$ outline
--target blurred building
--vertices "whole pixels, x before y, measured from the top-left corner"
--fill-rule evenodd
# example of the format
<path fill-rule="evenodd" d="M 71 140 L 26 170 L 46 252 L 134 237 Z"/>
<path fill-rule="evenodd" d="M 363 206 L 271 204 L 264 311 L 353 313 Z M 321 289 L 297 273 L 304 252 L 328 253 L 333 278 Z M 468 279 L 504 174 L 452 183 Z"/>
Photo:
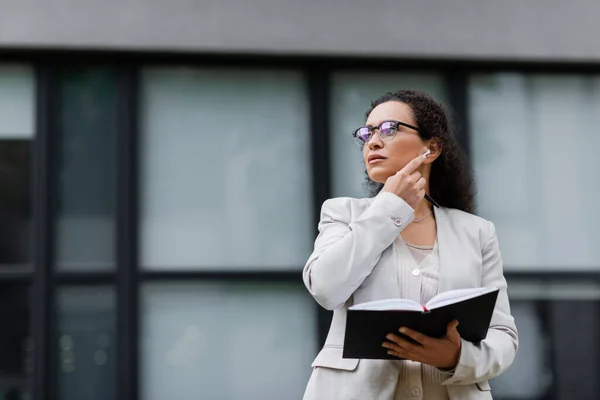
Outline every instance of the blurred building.
<path fill-rule="evenodd" d="M 397 88 L 424 89 L 445 102 L 455 112 L 458 139 L 479 178 L 478 213 L 496 224 L 522 347 L 510 372 L 491 382 L 496 399 L 526 400 L 599 398 L 600 318 L 599 194 L 600 96 L 600 5 L 593 1 L 362 1 L 149 1 L 0 0 L 0 399 L 75 400 L 300 399 L 310 372 L 310 365 L 327 333 L 329 314 L 319 309 L 303 287 L 300 272 L 312 248 L 321 202 L 332 196 L 363 196 L 361 157 L 349 133 L 360 124 L 371 99 Z"/>

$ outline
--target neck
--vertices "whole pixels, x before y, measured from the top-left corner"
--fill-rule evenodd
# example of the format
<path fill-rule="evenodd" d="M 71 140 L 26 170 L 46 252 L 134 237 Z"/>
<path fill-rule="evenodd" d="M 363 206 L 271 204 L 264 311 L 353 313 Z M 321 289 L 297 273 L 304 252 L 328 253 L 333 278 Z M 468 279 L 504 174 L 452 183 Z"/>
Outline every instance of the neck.
<path fill-rule="evenodd" d="M 415 209 L 415 218 L 418 219 L 423 217 L 431 213 L 433 209 L 433 205 L 426 200 L 427 199 L 422 199 L 417 205 Z"/>
<path fill-rule="evenodd" d="M 415 218 L 420 219 L 428 215 L 433 212 L 433 205 L 427 200 L 424 197 L 417 205 L 415 209 Z M 425 178 L 427 182 L 425 186 L 425 190 L 426 194 L 430 194 L 429 180 L 430 178 L 431 165 L 429 164 L 427 165 L 422 165 L 419 170 L 424 178 Z"/>

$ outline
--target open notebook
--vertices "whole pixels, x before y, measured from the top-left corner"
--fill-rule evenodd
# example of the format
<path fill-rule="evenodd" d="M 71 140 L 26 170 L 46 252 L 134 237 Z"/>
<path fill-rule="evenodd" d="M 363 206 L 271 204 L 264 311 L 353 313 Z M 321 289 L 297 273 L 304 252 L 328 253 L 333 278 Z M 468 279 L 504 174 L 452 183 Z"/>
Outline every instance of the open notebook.
<path fill-rule="evenodd" d="M 485 339 L 491 320 L 498 293 L 498 289 L 494 287 L 482 287 L 484 288 L 460 289 L 441 293 L 435 296 L 424 305 L 409 299 L 389 299 L 373 301 L 354 305 L 348 308 L 343 356 L 347 358 L 398 359 L 387 354 L 387 349 L 380 347 L 387 334 L 392 333 L 399 335 L 398 329 L 403 326 L 409 327 L 432 337 L 441 337 L 445 335 L 448 323 L 455 318 L 459 321 L 458 331 L 463 339 L 474 342 Z"/>

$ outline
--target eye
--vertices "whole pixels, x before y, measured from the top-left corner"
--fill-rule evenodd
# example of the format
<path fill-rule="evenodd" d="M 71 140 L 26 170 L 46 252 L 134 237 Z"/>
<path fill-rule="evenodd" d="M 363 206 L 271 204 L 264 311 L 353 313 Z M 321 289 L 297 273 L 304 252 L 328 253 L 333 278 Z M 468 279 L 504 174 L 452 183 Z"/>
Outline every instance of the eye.
<path fill-rule="evenodd" d="M 380 126 L 379 130 L 382 135 L 387 136 L 392 136 L 396 134 L 397 130 L 397 125 L 396 123 L 391 121 L 386 121 L 388 122 L 383 122 Z"/>
<path fill-rule="evenodd" d="M 365 127 L 363 127 L 358 129 L 355 133 L 355 137 L 356 141 L 360 144 L 364 144 L 370 139 L 371 135 L 369 128 Z"/>

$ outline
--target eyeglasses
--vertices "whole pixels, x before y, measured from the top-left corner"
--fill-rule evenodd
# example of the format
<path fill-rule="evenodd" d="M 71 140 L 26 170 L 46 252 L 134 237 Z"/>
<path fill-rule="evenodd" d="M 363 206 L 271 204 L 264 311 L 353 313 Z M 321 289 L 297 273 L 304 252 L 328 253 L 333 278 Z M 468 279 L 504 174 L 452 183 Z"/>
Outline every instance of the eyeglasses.
<path fill-rule="evenodd" d="M 404 126 L 414 130 L 418 132 L 419 128 L 409 124 L 398 121 L 392 120 L 381 122 L 381 124 L 377 127 L 365 126 L 359 128 L 353 133 L 353 137 L 359 146 L 364 146 L 371 138 L 375 129 L 378 133 L 381 139 L 385 141 L 391 141 L 395 137 L 398 130 L 399 126 Z"/>

